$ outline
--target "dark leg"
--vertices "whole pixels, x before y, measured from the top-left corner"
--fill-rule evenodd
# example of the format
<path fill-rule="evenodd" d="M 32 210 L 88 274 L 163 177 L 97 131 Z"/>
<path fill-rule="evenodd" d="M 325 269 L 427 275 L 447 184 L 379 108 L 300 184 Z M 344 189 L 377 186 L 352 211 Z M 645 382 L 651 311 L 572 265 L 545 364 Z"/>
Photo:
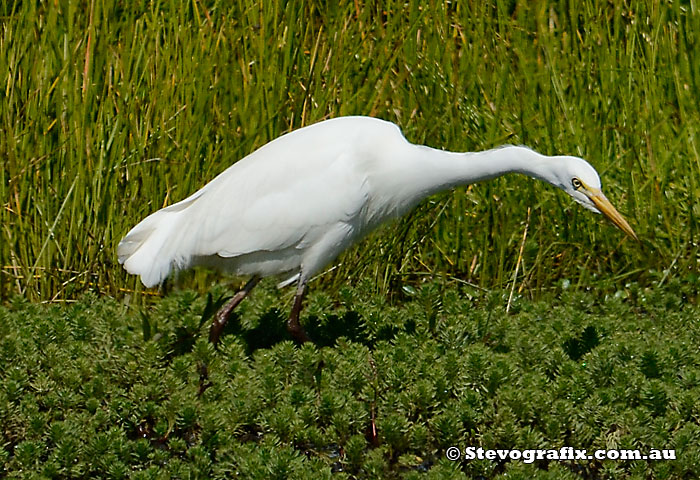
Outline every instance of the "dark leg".
<path fill-rule="evenodd" d="M 306 282 L 300 279 L 297 290 L 294 302 L 287 325 L 288 332 L 298 343 L 302 343 L 310 341 L 309 337 L 306 334 L 299 321 L 299 317 L 302 306 L 302 303 L 305 291 Z"/>
<path fill-rule="evenodd" d="M 254 275 L 239 292 L 235 294 L 232 299 L 217 312 L 211 326 L 210 330 L 209 339 L 212 344 L 216 345 L 231 313 L 235 308 L 250 292 L 258 283 L 261 278 Z"/>

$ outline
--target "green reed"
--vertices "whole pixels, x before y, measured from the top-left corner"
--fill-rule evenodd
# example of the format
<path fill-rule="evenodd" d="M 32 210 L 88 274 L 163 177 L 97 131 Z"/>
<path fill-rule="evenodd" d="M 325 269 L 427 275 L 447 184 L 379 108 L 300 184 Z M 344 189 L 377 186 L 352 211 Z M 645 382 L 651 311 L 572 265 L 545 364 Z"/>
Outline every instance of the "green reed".
<path fill-rule="evenodd" d="M 584 155 L 600 170 L 608 197 L 622 210 L 643 241 L 639 244 L 623 239 L 621 233 L 547 186 L 516 175 L 432 197 L 407 218 L 384 229 L 338 259 L 339 267 L 320 278 L 331 286 L 370 277 L 380 292 L 436 274 L 485 288 L 511 283 L 517 261 L 522 262 L 515 282 L 520 292 L 535 292 L 565 278 L 580 289 L 596 285 L 619 286 L 631 281 L 653 284 L 697 272 L 700 162 L 698 143 L 700 76 L 700 15 L 694 2 L 629 2 L 622 8 L 603 2 L 390 2 L 363 5 L 353 2 L 162 1 L 158 2 L 58 1 L 5 3 L 0 8 L 0 162 L 0 298 L 16 293 L 43 300 L 65 300 L 86 289 L 115 293 L 140 289 L 137 279 L 125 274 L 116 261 L 116 245 L 129 228 L 148 213 L 186 197 L 232 163 L 284 132 L 325 118 L 349 114 L 373 115 L 399 123 L 409 140 L 451 150 L 481 150 L 505 143 L 526 144 L 544 153 Z M 197 273 L 182 280 L 203 289 L 210 284 L 211 274 Z M 522 259 L 518 255 L 530 209 Z"/>

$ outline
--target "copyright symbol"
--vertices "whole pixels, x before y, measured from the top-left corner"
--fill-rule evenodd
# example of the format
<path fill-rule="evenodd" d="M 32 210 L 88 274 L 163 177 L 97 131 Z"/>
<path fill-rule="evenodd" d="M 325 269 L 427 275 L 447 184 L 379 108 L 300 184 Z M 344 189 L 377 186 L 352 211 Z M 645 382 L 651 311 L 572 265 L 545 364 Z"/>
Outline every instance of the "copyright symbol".
<path fill-rule="evenodd" d="M 446 455 L 447 459 L 451 461 L 455 461 L 460 459 L 461 455 L 460 449 L 458 447 L 452 446 L 453 447 L 448 447 L 446 451 Z"/>

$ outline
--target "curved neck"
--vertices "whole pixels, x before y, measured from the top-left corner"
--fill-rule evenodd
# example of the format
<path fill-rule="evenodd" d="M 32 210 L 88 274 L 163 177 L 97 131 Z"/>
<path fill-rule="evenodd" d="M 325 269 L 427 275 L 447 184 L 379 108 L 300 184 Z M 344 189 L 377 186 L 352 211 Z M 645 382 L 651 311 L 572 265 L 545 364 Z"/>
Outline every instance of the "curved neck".
<path fill-rule="evenodd" d="M 460 185 L 469 184 L 490 179 L 509 173 L 521 173 L 551 183 L 551 158 L 540 154 L 526 147 L 514 146 L 505 146 L 482 152 L 458 153 L 439 150 L 424 146 L 416 146 L 415 155 L 408 163 L 412 172 L 406 172 L 413 175 L 413 183 L 416 188 L 416 193 L 425 196 Z"/>
<path fill-rule="evenodd" d="M 489 179 L 513 172 L 521 173 L 551 183 L 556 177 L 553 173 L 555 163 L 552 157 L 543 156 L 525 147 L 505 146 L 483 152 L 467 153 L 458 153 L 439 150 L 429 147 L 404 143 L 409 148 L 401 148 L 399 153 L 383 157 L 381 162 L 377 162 L 372 165 L 372 174 L 368 177 L 369 182 L 375 184 L 374 193 L 368 200 L 366 216 L 369 227 L 375 226 L 388 217 L 395 217 L 404 214 L 420 201 L 430 195 L 460 185 L 465 185 Z"/>

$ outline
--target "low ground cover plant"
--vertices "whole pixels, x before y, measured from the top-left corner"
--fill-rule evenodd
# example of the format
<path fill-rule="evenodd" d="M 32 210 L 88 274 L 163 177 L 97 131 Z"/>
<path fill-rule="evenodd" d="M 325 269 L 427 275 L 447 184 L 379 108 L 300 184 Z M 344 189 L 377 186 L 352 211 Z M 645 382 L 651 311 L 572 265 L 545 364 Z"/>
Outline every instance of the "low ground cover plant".
<path fill-rule="evenodd" d="M 207 342 L 206 297 L 190 291 L 175 292 L 149 309 L 131 307 L 111 298 L 86 295 L 73 305 L 37 305 L 18 298 L 0 309 L 0 407 L 2 474 L 8 478 L 638 478 L 690 478 L 700 473 L 700 351 L 699 308 L 690 302 L 698 289 L 674 284 L 658 291 L 633 287 L 608 296 L 564 290 L 537 301 L 517 298 L 505 313 L 506 292 L 477 293 L 435 281 L 407 291 L 405 298 L 389 302 L 384 296 L 372 294 L 369 285 L 342 289 L 336 299 L 320 291 L 310 294 L 306 326 L 318 343 L 298 346 L 285 337 L 283 297 L 269 284 L 244 303 L 216 350 Z M 675 461 L 536 461 L 447 460 L 446 451 L 450 446 L 510 449 L 609 449 L 674 449 Z"/>

